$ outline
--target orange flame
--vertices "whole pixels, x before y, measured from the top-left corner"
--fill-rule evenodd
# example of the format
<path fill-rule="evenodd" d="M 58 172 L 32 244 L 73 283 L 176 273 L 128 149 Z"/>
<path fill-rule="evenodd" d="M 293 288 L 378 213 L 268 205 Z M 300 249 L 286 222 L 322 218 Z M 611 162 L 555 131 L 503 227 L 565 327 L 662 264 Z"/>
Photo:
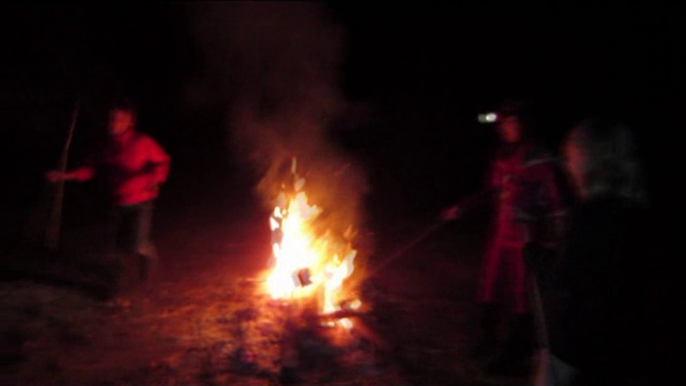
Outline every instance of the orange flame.
<path fill-rule="evenodd" d="M 324 211 L 315 205 L 311 205 L 304 190 L 305 180 L 299 177 L 296 170 L 296 160 L 294 159 L 290 170 L 294 177 L 293 192 L 289 198 L 287 192 L 281 192 L 277 200 L 277 204 L 270 218 L 270 226 L 274 239 L 272 249 L 275 264 L 266 281 L 266 289 L 274 299 L 290 299 L 314 296 L 318 293 L 321 297 L 321 312 L 325 314 L 336 312 L 341 309 L 340 304 L 344 280 L 350 276 L 354 269 L 354 259 L 357 252 L 346 239 L 351 239 L 352 227 L 347 230 L 345 237 L 340 237 L 329 230 L 319 235 L 313 221 Z M 341 319 L 337 323 L 345 328 L 352 328 L 352 322 L 348 319 Z M 355 308 L 359 308 L 360 304 L 359 300 L 354 300 Z"/>

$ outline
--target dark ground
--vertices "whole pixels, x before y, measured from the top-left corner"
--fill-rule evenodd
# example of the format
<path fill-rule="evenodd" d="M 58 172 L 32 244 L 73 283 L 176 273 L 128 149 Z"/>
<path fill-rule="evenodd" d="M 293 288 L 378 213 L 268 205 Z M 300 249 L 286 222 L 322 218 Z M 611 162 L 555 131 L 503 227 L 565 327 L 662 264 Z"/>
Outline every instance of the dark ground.
<path fill-rule="evenodd" d="M 266 267 L 270 250 L 267 214 L 251 192 L 254 181 L 231 167 L 203 168 L 201 164 L 176 168 L 157 203 L 154 236 L 162 257 L 159 273 L 150 283 L 136 282 L 128 261 L 129 286 L 122 290 L 116 289 L 117 257 L 105 257 L 101 252 L 104 231 L 105 201 L 97 198 L 103 187 L 96 181 L 85 185 L 68 185 L 64 213 L 63 249 L 59 255 L 48 255 L 35 248 L 45 227 L 43 205 L 48 197 L 33 199 L 33 210 L 17 208 L 16 223 L 4 223 L 5 235 L 18 235 L 4 243 L 4 273 L 0 291 L 0 306 L 5 314 L 1 326 L 3 367 L 0 385 L 71 385 L 288 384 L 381 385 L 473 385 L 526 384 L 526 377 L 493 377 L 484 375 L 483 364 L 468 358 L 477 338 L 477 308 L 473 302 L 480 262 L 488 234 L 489 209 L 478 209 L 457 223 L 444 225 L 374 276 L 368 274 L 380 262 L 404 249 L 418 234 L 435 223 L 440 199 L 413 204 L 421 189 L 403 195 L 393 183 L 378 184 L 367 200 L 367 222 L 361 233 L 356 267 L 364 283 L 357 289 L 365 306 L 350 334 L 300 324 L 310 319 L 289 316 L 288 308 L 273 303 L 258 290 L 255 280 Z M 645 365 L 670 379 L 663 368 L 673 368 L 679 362 L 672 332 L 677 331 L 673 313 L 676 297 L 673 285 L 676 271 L 669 268 L 674 255 L 668 244 L 656 243 L 653 259 L 661 275 L 652 278 L 654 329 L 660 337 L 651 345 L 656 362 Z M 282 373 L 292 345 L 298 354 L 293 380 Z M 670 226 L 660 217 L 653 228 L 656 235 L 665 235 Z M 18 244 L 20 229 L 29 230 L 28 246 Z"/>
<path fill-rule="evenodd" d="M 88 211 L 83 202 L 67 201 L 63 250 L 60 255 L 50 257 L 21 248 L 13 252 L 0 295 L 3 309 L 9 313 L 3 318 L 2 333 L 6 340 L 2 384 L 132 385 L 137 384 L 277 384 L 288 381 L 279 377 L 283 359 L 282 344 L 287 312 L 259 293 L 253 280 L 265 269 L 270 249 L 266 215 L 239 180 L 217 181 L 212 187 L 190 196 L 180 180 L 170 183 L 157 205 L 154 235 L 163 258 L 159 273 L 151 283 L 132 282 L 128 288 L 117 293 L 112 285 L 115 270 L 99 252 L 103 224 L 94 203 Z M 478 364 L 466 359 L 475 335 L 475 307 L 471 302 L 486 230 L 483 213 L 477 212 L 460 223 L 445 226 L 389 265 L 380 274 L 368 278 L 358 290 L 366 308 L 351 333 L 300 326 L 290 330 L 295 331 L 299 358 L 295 373 L 300 384 L 516 384 L 523 379 L 484 378 Z M 375 221 L 376 252 L 361 253 L 357 261 L 361 270 L 396 252 L 434 220 L 429 216 L 412 221 L 386 223 Z M 72 198 L 83 187 L 69 187 Z M 203 176 L 194 181 L 204 185 Z"/>

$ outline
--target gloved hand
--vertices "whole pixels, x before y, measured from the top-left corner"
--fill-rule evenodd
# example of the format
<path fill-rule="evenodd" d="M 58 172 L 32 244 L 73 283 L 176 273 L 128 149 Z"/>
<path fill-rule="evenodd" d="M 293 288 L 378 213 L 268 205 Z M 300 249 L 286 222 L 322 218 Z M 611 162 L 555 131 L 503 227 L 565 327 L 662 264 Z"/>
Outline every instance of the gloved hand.
<path fill-rule="evenodd" d="M 445 209 L 441 211 L 440 216 L 441 219 L 447 221 L 451 221 L 455 220 L 460 217 L 461 213 L 460 209 L 458 205 L 453 205 L 453 206 L 446 208 Z"/>

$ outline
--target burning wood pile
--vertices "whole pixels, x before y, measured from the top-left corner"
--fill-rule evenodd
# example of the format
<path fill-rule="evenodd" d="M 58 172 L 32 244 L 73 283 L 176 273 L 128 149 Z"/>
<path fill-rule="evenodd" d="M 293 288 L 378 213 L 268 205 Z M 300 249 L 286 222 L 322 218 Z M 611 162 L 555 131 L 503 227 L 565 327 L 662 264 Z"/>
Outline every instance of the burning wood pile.
<path fill-rule="evenodd" d="M 355 296 L 353 289 L 346 285 L 346 281 L 354 271 L 354 261 L 358 251 L 352 246 L 356 233 L 351 225 L 346 226 L 344 232 L 336 232 L 319 220 L 325 209 L 310 201 L 306 192 L 306 180 L 298 173 L 297 160 L 292 158 L 289 175 L 277 196 L 274 209 L 269 218 L 272 240 L 271 267 L 265 275 L 261 289 L 271 300 L 270 305 L 278 310 L 283 323 L 280 352 L 282 382 L 287 383 L 295 381 L 295 369 L 301 367 L 301 359 L 308 363 L 313 363 L 313 351 L 319 353 L 314 355 L 320 361 L 343 348 L 351 349 L 363 343 L 379 345 L 379 340 L 358 321 L 358 328 L 353 331 L 355 317 L 363 316 L 362 302 Z"/>
<path fill-rule="evenodd" d="M 299 300 L 298 304 L 302 304 L 303 300 L 315 303 L 321 314 L 329 316 L 326 326 L 339 326 L 350 329 L 354 323 L 348 318 L 335 318 L 343 311 L 358 310 L 362 304 L 359 300 L 346 296 L 349 292 L 344 291 L 344 282 L 353 272 L 357 251 L 351 246 L 355 233 L 350 225 L 341 236 L 330 229 L 318 229 L 317 219 L 323 210 L 315 204 L 311 204 L 304 189 L 305 179 L 298 176 L 296 159 L 293 159 L 291 169 L 293 185 L 281 191 L 277 198 L 277 203 L 270 218 L 270 226 L 272 233 L 272 255 L 273 267 L 266 280 L 266 289 L 274 299 Z"/>

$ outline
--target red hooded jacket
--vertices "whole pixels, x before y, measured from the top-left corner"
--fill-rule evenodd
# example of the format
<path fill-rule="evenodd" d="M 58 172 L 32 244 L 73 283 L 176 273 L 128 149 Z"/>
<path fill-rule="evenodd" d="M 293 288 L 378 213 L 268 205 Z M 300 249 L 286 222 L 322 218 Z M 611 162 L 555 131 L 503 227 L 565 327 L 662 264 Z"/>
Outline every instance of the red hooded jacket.
<path fill-rule="evenodd" d="M 106 169 L 110 187 L 116 204 L 121 205 L 131 205 L 157 198 L 159 185 L 166 181 L 170 167 L 170 158 L 161 146 L 150 137 L 142 133 L 134 131 L 130 131 L 120 136 L 109 140 L 102 152 L 88 158 L 83 166 L 74 171 L 75 178 L 79 181 L 86 181 L 93 177 L 98 168 L 102 166 Z"/>

